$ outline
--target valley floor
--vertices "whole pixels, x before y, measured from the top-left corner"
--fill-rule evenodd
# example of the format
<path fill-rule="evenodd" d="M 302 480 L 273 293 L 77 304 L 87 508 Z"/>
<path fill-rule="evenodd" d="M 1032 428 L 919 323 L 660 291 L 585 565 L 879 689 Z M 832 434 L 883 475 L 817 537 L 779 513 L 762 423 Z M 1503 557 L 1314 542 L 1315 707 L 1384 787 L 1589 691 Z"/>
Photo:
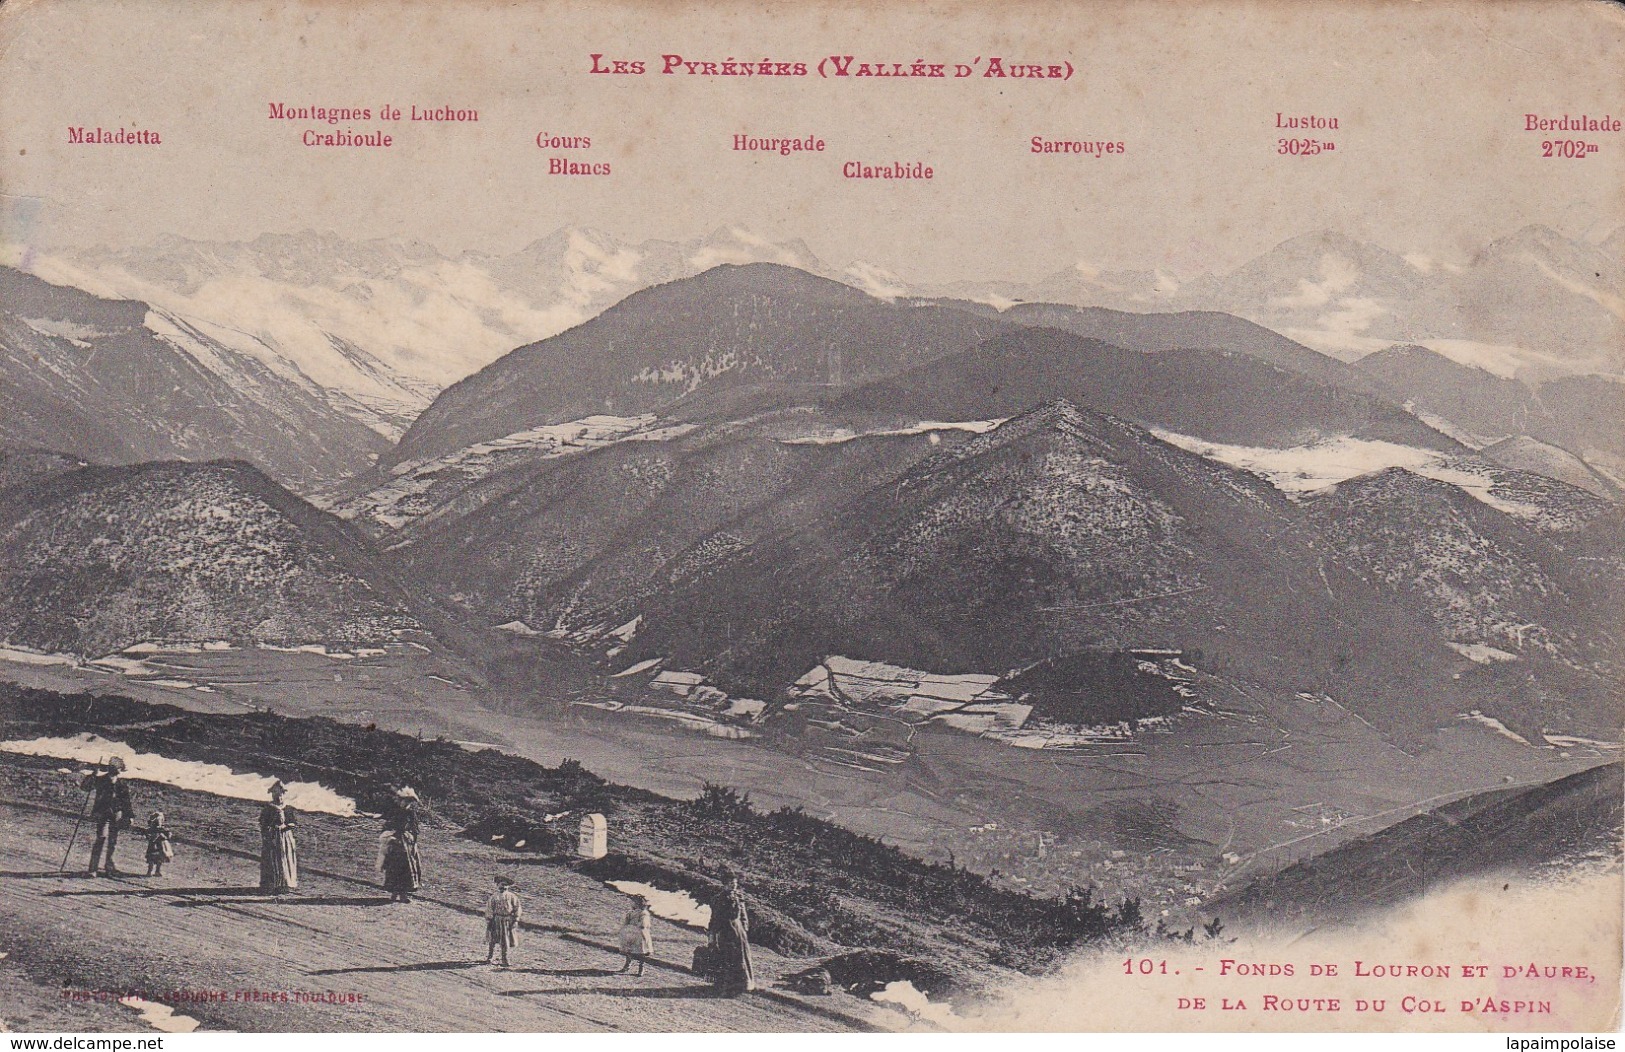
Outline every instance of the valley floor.
<path fill-rule="evenodd" d="M 1467 719 L 1442 729 L 1424 746 L 1402 750 L 1330 699 L 1233 695 L 1219 710 L 1135 740 L 1079 750 L 1016 749 L 950 730 L 916 734 L 910 761 L 871 773 L 836 764 L 808 741 L 736 741 L 677 729 L 669 722 L 569 705 L 499 713 L 479 687 L 452 681 L 434 656 L 404 647 L 383 656 L 341 662 L 321 655 L 260 650 L 147 655 L 139 676 L 90 667 L 0 663 L 0 678 L 42 689 L 112 693 L 209 712 L 239 713 L 268 706 L 284 716 L 320 715 L 412 734 L 490 745 L 553 767 L 569 757 L 614 782 L 686 799 L 708 782 L 736 787 L 760 809 L 795 806 L 928 859 L 949 859 L 1033 893 L 1053 894 L 1071 884 L 1096 886 L 1108 900 L 1139 896 L 1149 912 L 1181 927 L 1209 920 L 1201 905 L 1207 898 L 1458 797 L 1491 789 L 1540 784 L 1614 758 L 1618 745 L 1599 743 L 1537 748 Z M 206 683 L 208 692 L 175 687 Z"/>

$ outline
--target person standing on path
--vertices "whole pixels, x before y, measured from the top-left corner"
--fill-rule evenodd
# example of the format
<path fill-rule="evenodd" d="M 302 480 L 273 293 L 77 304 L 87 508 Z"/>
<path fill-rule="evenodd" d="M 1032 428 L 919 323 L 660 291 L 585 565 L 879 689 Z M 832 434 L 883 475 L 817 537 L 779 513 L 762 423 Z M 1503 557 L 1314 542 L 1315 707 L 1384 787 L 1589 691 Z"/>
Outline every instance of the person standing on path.
<path fill-rule="evenodd" d="M 260 871 L 260 889 L 262 893 L 283 894 L 298 888 L 298 862 L 294 814 L 284 803 L 286 788 L 282 782 L 276 781 L 270 789 L 270 801 L 263 806 L 260 816 L 262 847 Z"/>
<path fill-rule="evenodd" d="M 642 976 L 647 958 L 653 953 L 649 901 L 644 895 L 633 895 L 632 907 L 625 917 L 618 933 L 619 948 L 625 959 L 620 972 L 627 973 L 635 959 L 637 965 L 636 976 Z"/>
<path fill-rule="evenodd" d="M 161 812 L 153 812 L 149 818 L 149 823 L 145 830 L 146 842 L 147 876 L 162 876 L 162 865 L 173 858 L 173 849 L 171 845 L 171 833 L 165 823 L 165 815 Z"/>
<path fill-rule="evenodd" d="M 117 876 L 121 871 L 115 866 L 114 857 L 119 832 L 130 824 L 134 814 L 133 802 L 129 785 L 121 780 L 121 775 L 126 765 L 120 757 L 113 757 L 104 763 L 104 771 L 88 773 L 81 781 L 81 789 L 93 793 L 91 816 L 95 826 L 95 834 L 88 871 L 93 876 L 100 870 L 104 876 Z M 104 846 L 105 850 L 105 869 L 101 869 Z"/>
<path fill-rule="evenodd" d="M 417 891 L 422 885 L 421 862 L 418 847 L 420 827 L 418 794 L 410 787 L 403 787 L 396 794 L 384 818 L 385 831 L 381 865 L 385 890 L 389 891 L 393 902 L 409 902 L 411 893 Z"/>
<path fill-rule="evenodd" d="M 505 968 L 510 965 L 509 950 L 517 946 L 518 924 L 523 912 L 521 900 L 513 889 L 514 881 L 504 876 L 494 877 L 496 890 L 486 903 L 485 912 L 488 949 L 486 963 L 492 963 L 493 956 L 500 955 L 499 966 Z"/>
<path fill-rule="evenodd" d="M 718 992 L 725 996 L 737 996 L 756 988 L 748 938 L 749 928 L 748 909 L 737 875 L 729 873 L 724 888 L 713 903 L 709 930 L 716 952 L 714 971 L 714 984 Z"/>

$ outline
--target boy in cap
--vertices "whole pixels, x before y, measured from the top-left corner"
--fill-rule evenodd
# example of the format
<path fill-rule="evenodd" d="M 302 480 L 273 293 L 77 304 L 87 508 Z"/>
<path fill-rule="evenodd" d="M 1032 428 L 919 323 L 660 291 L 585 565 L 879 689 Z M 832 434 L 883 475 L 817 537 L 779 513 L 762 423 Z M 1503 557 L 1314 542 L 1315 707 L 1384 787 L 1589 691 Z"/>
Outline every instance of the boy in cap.
<path fill-rule="evenodd" d="M 500 954 L 499 967 L 509 967 L 509 949 L 517 946 L 518 923 L 522 915 L 522 902 L 513 888 L 514 880 L 500 875 L 494 878 L 496 890 L 486 903 L 485 910 L 488 951 L 486 963 L 492 963 L 494 955 Z"/>

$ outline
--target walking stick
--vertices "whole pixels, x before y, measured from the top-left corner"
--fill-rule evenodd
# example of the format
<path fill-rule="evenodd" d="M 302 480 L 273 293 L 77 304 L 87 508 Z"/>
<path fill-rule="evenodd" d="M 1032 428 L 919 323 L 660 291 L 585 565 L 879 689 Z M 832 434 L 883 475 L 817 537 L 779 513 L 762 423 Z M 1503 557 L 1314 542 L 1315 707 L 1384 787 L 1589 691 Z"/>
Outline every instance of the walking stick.
<path fill-rule="evenodd" d="M 65 852 L 63 860 L 59 868 L 59 872 L 66 872 L 68 862 L 85 814 L 86 808 L 90 801 L 94 788 L 94 781 L 85 790 L 85 795 Z M 98 766 L 105 766 L 105 762 Z"/>

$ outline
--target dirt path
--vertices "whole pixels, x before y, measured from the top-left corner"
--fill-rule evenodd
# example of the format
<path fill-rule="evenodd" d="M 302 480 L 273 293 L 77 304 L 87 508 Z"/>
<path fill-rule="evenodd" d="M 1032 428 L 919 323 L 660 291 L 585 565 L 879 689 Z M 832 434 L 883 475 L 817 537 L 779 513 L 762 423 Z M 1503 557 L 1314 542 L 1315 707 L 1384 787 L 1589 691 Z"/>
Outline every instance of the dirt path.
<path fill-rule="evenodd" d="M 614 926 L 627 901 L 613 890 L 558 866 L 518 866 L 477 845 L 440 843 L 425 851 L 426 897 L 405 905 L 391 904 L 366 878 L 311 864 L 304 867 L 299 895 L 270 900 L 250 888 L 258 872 L 250 853 L 228 843 L 184 837 L 165 877 L 96 878 L 56 872 L 71 817 L 55 799 L 19 799 L 18 789 L 55 773 L 10 770 L 0 791 L 0 970 L 0 1017 L 13 1029 L 141 1029 L 136 1013 L 115 1003 L 64 1001 L 63 990 L 100 994 L 134 991 L 200 1020 L 203 1028 L 257 1031 L 810 1031 L 869 1029 L 902 1024 L 896 1013 L 845 995 L 805 999 L 771 989 L 736 999 L 717 999 L 684 965 L 701 936 L 671 923 L 657 920 L 656 958 L 641 979 L 615 973 L 622 960 L 612 947 Z M 486 967 L 478 902 L 491 872 L 519 872 L 530 918 L 510 971 Z M 371 821 L 308 815 L 301 848 L 365 843 L 375 835 Z M 163 790 L 170 813 L 198 820 L 210 809 L 237 818 L 242 802 Z M 770 979 L 805 965 L 759 952 L 758 974 Z M 121 866 L 136 869 L 140 839 L 119 846 Z M 81 848 L 71 865 L 84 866 Z"/>

